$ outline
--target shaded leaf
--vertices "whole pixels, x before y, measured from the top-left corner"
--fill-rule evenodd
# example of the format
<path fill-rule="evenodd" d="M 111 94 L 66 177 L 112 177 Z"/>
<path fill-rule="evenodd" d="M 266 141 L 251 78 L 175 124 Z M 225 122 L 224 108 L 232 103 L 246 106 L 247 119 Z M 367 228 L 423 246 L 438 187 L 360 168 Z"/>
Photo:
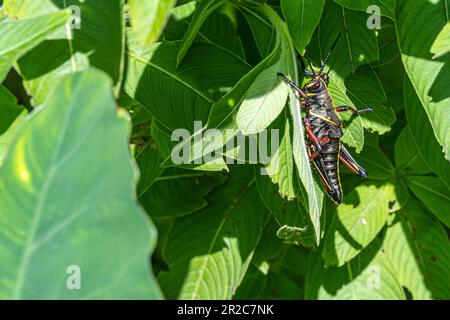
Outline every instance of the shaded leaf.
<path fill-rule="evenodd" d="M 396 166 L 398 170 L 405 170 L 409 171 L 413 174 L 427 174 L 432 172 L 426 163 L 420 151 L 415 143 L 413 138 L 408 127 L 405 127 L 401 132 L 396 142 L 394 151 L 395 159 Z"/>
<path fill-rule="evenodd" d="M 268 127 L 279 115 L 285 106 L 288 95 L 288 87 L 280 78 L 276 76 L 278 72 L 285 72 L 286 68 L 286 63 L 282 57 L 279 61 L 261 73 L 250 87 L 245 98 L 240 107 L 236 117 L 237 125 L 244 135 L 250 135 L 259 133 Z"/>
<path fill-rule="evenodd" d="M 409 177 L 407 181 L 408 186 L 420 201 L 426 205 L 428 210 L 434 213 L 436 217 L 448 227 L 450 227 L 450 215 L 448 211 L 448 205 L 450 202 L 450 190 L 438 177 L 415 177 Z"/>
<path fill-rule="evenodd" d="M 305 298 L 309 300 L 315 299 L 326 300 L 330 299 L 349 300 L 403 300 L 405 297 L 403 290 L 397 278 L 391 262 L 381 248 L 381 242 L 375 239 L 360 255 L 350 262 L 346 263 L 346 266 L 326 268 L 320 254 L 311 253 L 309 262 L 305 288 Z"/>
<path fill-rule="evenodd" d="M 2 48 L 0 52 L 0 82 L 4 81 L 9 69 L 14 62 L 44 40 L 54 32 L 67 23 L 69 15 L 68 12 L 62 11 L 57 12 L 30 19 L 5 21 L 0 22 L 0 33 L 2 37 L 0 41 L 0 48 Z M 16 41 L 20 38 L 20 42 Z"/>
<path fill-rule="evenodd" d="M 323 256 L 326 266 L 330 266 L 334 265 L 341 266 L 355 257 L 374 239 L 384 226 L 388 216 L 390 202 L 395 200 L 396 195 L 388 184 L 384 185 L 373 185 L 366 183 L 359 186 L 345 197 L 343 202 L 337 209 L 331 225 L 327 233 L 323 250 Z"/>
<path fill-rule="evenodd" d="M 309 42 L 320 20 L 325 2 L 325 0 L 282 0 L 281 5 L 293 42 L 298 52 L 302 53 Z"/>
<path fill-rule="evenodd" d="M 438 142 L 433 132 L 433 128 L 428 120 L 426 113 L 419 100 L 409 79 L 405 77 L 404 91 L 405 107 L 409 130 L 414 142 L 419 150 L 429 168 L 440 177 L 447 186 L 450 186 L 450 163 L 444 156 L 441 145 Z"/>
<path fill-rule="evenodd" d="M 0 85 L 0 135 L 2 135 L 11 125 L 14 121 L 24 109 L 17 105 L 17 100 L 13 94 L 7 89 L 4 86 Z"/>
<path fill-rule="evenodd" d="M 206 207 L 207 205 L 206 196 L 211 190 L 223 181 L 223 175 L 212 175 L 207 173 L 195 172 L 186 172 L 182 170 L 169 168 L 159 177 L 154 182 L 139 198 L 141 203 L 150 216 L 159 218 L 178 217 L 188 215 Z"/>
<path fill-rule="evenodd" d="M 430 214 L 428 210 L 414 201 L 410 201 L 407 207 L 400 211 L 390 223 L 387 229 L 383 244 L 384 250 L 393 267 L 396 276 L 400 283 L 410 291 L 414 299 L 449 299 L 450 293 L 449 271 L 450 269 L 450 246 L 449 241 L 444 229 L 437 219 Z"/>

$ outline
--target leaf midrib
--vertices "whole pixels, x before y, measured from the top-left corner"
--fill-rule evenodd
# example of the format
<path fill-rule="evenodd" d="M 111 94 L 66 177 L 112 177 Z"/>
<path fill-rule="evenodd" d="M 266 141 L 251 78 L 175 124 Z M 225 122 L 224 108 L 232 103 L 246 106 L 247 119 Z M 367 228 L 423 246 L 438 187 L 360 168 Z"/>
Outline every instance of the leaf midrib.
<path fill-rule="evenodd" d="M 199 90 L 195 88 L 185 81 L 164 68 L 144 59 L 144 58 L 140 57 L 137 53 L 130 50 L 127 53 L 129 57 L 133 58 L 134 59 L 139 62 L 149 66 L 163 73 L 192 91 L 199 96 L 204 100 L 210 104 L 214 102 Z"/>
<path fill-rule="evenodd" d="M 30 257 L 33 251 L 33 247 L 32 245 L 35 239 L 37 229 L 40 223 L 44 205 L 47 198 L 50 185 L 54 178 L 56 160 L 61 150 L 62 144 L 65 138 L 65 135 L 68 129 L 72 113 L 74 109 L 74 100 L 72 99 L 69 104 L 67 112 L 57 142 L 54 152 L 50 161 L 48 169 L 49 171 L 45 178 L 42 191 L 39 195 L 37 204 L 34 211 L 32 213 L 33 218 L 31 225 L 30 232 L 26 242 L 25 249 L 20 260 L 13 295 L 14 300 L 19 298 L 23 289 L 25 274 L 29 264 Z M 80 86 L 78 82 L 73 90 L 73 96 L 77 96 L 80 89 Z"/>

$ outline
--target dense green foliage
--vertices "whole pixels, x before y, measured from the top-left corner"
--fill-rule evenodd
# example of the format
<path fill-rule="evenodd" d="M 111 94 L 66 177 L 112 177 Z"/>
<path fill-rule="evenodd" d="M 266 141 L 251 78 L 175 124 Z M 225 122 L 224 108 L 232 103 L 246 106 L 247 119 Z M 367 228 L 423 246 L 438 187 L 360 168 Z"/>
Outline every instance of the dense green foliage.
<path fill-rule="evenodd" d="M 450 3 L 446 0 L 357 0 L 108 0 L 6 0 L 0 1 L 0 266 L 0 299 L 93 299 L 97 298 L 178 299 L 450 299 L 450 162 Z M 370 177 L 362 181 L 342 165 L 340 172 L 344 193 L 343 203 L 336 207 L 324 193 L 308 157 L 300 100 L 276 75 L 280 71 L 301 85 L 305 81 L 296 54 L 308 57 L 317 71 L 339 33 L 341 37 L 326 67 L 330 77 L 329 90 L 337 106 L 372 107 L 374 111 L 357 118 L 348 112 L 339 114 L 345 124 L 343 141 Z M 265 129 L 278 129 L 280 145 L 267 148 L 271 140 L 258 139 L 259 148 L 271 150 L 272 159 L 255 158 L 240 149 L 223 149 L 229 142 L 248 136 L 247 144 Z M 368 28 L 371 4 L 381 9 L 380 28 Z M 74 266 L 79 269 L 81 287 L 73 289 L 68 283 Z M 186 129 L 189 135 L 181 142 L 170 138 L 177 129 Z M 189 149 L 188 163 L 177 163 L 172 156 Z"/>

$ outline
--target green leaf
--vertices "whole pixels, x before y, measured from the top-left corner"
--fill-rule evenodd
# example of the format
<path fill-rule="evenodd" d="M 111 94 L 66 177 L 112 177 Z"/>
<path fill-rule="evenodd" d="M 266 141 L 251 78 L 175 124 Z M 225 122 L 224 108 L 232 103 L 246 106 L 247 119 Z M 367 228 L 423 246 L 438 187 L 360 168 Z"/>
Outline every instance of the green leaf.
<path fill-rule="evenodd" d="M 153 42 L 157 41 L 167 21 L 171 10 L 175 4 L 176 0 L 129 0 L 129 6 L 132 28 L 134 36 L 139 46 L 143 48 L 150 46 Z"/>
<path fill-rule="evenodd" d="M 202 210 L 187 217 L 183 217 L 175 220 L 164 255 L 166 261 L 170 270 L 162 273 L 157 277 L 167 298 L 174 299 L 231 299 L 235 291 L 241 282 L 247 270 L 267 219 L 269 215 L 259 199 L 253 179 L 253 171 L 241 166 L 230 172 L 231 176 L 227 183 L 217 188 L 208 197 L 209 206 Z"/>
<path fill-rule="evenodd" d="M 331 225 L 327 233 L 323 250 L 323 256 L 326 266 L 336 265 L 339 267 L 351 260 L 361 252 L 374 239 L 384 226 L 388 216 L 390 202 L 395 201 L 396 196 L 389 184 L 377 185 L 365 183 L 359 186 L 344 198 L 343 203 L 337 209 Z"/>
<path fill-rule="evenodd" d="M 151 217 L 160 218 L 178 217 L 188 215 L 206 207 L 207 203 L 205 198 L 212 189 L 222 182 L 224 178 L 222 174 L 216 175 L 200 172 L 193 172 L 181 170 L 173 168 L 165 169 L 164 174 L 157 178 L 153 184 L 141 195 L 139 199 L 144 208 Z"/>
<path fill-rule="evenodd" d="M 137 193 L 139 197 L 147 191 L 161 174 L 164 170 L 161 167 L 162 158 L 158 149 L 157 150 L 156 142 L 152 141 L 139 152 L 136 156 L 136 160 L 141 173 L 141 177 L 137 186 Z"/>
<path fill-rule="evenodd" d="M 27 111 L 23 111 L 20 115 L 16 117 L 14 121 L 4 133 L 0 135 L 0 169 L 3 164 L 6 157 L 9 149 L 14 139 L 18 133 L 22 126 L 25 121 L 26 117 L 28 113 Z"/>
<path fill-rule="evenodd" d="M 266 172 L 270 177 L 273 183 L 278 184 L 279 192 L 281 196 L 286 198 L 289 200 L 293 199 L 295 195 L 293 179 L 295 173 L 294 170 L 291 130 L 288 110 L 285 110 L 281 117 L 284 124 L 280 126 L 279 134 L 281 138 L 280 144 L 272 158 L 265 168 Z"/>
<path fill-rule="evenodd" d="M 359 66 L 378 60 L 379 54 L 377 39 L 374 30 L 369 30 L 366 26 L 366 15 L 360 12 L 342 8 L 331 0 L 327 0 L 322 17 L 312 42 L 307 50 L 309 55 L 320 65 L 325 58 L 338 35 L 342 34 L 341 38 L 338 42 L 332 54 L 328 63 L 330 70 L 330 82 L 328 88 L 336 106 L 350 106 L 355 107 L 353 101 L 349 98 L 347 89 L 345 84 L 345 80 L 350 74 L 355 73 Z M 344 134 L 342 141 L 348 145 L 356 148 L 357 153 L 361 151 L 364 145 L 364 134 L 362 118 L 358 117 L 352 118 L 352 114 L 344 113 L 340 115 L 346 125 L 344 128 Z M 328 71 L 327 67 L 324 71 Z"/>
<path fill-rule="evenodd" d="M 396 142 L 394 151 L 395 159 L 396 166 L 399 171 L 405 170 L 413 174 L 417 174 L 421 175 L 431 173 L 430 169 L 426 163 L 420 151 L 415 143 L 413 138 L 408 127 L 405 127 L 401 132 Z"/>
<path fill-rule="evenodd" d="M 344 266 L 339 267 L 326 268 L 320 254 L 311 253 L 309 261 L 305 289 L 305 298 L 309 300 L 317 299 L 324 300 L 334 299 L 341 300 L 405 300 L 405 295 L 395 273 L 395 270 L 388 256 L 382 249 L 380 241 L 374 240 L 359 256 Z"/>
<path fill-rule="evenodd" d="M 396 31 L 394 23 L 386 21 L 386 20 L 382 20 L 382 24 L 381 28 L 378 33 L 379 53 L 379 62 L 373 62 L 371 65 L 376 68 L 384 67 L 388 65 L 397 60 L 400 56 L 396 35 Z"/>
<path fill-rule="evenodd" d="M 369 7 L 375 5 L 379 7 L 381 15 L 394 19 L 395 4 L 395 0 L 333 0 L 342 6 L 350 9 L 359 10 L 367 12 Z"/>
<path fill-rule="evenodd" d="M 6 21 L 0 22 L 0 33 L 2 37 L 0 41 L 0 48 L 2 48 L 0 52 L 0 83 L 4 80 L 12 64 L 18 59 L 44 40 L 50 35 L 68 22 L 69 13 L 65 11 L 60 11 L 31 19 Z"/>
<path fill-rule="evenodd" d="M 370 107 L 373 109 L 373 112 L 366 113 L 361 116 L 363 127 L 367 129 L 371 132 L 377 132 L 382 135 L 390 131 L 392 126 L 396 120 L 395 112 L 390 107 L 386 107 L 385 103 L 387 99 L 386 94 L 376 73 L 369 65 L 358 68 L 355 74 L 347 78 L 345 82 L 347 89 L 347 94 L 351 99 L 353 103 L 358 109 L 362 109 Z"/>
<path fill-rule="evenodd" d="M 434 54 L 433 59 L 436 59 L 445 55 L 450 52 L 450 22 L 448 22 L 439 34 L 432 46 L 431 51 Z"/>
<path fill-rule="evenodd" d="M 294 92 L 290 89 L 289 94 L 289 105 L 293 127 L 293 154 L 298 174 L 298 178 L 301 183 L 301 187 L 306 191 L 301 193 L 304 201 L 304 205 L 309 213 L 311 221 L 313 225 L 317 244 L 320 244 L 320 218 L 322 206 L 323 194 L 318 188 L 313 177 L 309 159 L 305 144 L 304 130 L 300 104 L 300 100 Z M 295 83 L 299 83 L 299 79 L 298 70 L 296 62 L 296 52 L 288 32 L 287 26 L 269 6 L 265 5 L 261 10 L 264 15 L 267 16 L 278 32 L 280 34 L 284 52 L 287 56 L 287 75 Z"/>
<path fill-rule="evenodd" d="M 253 9 L 242 6 L 240 8 L 250 28 L 254 38 L 257 47 L 262 58 L 266 58 L 271 54 L 278 43 L 278 35 L 276 30 L 274 26 L 268 21 L 262 17 Z"/>
<path fill-rule="evenodd" d="M 325 2 L 325 0 L 282 0 L 281 5 L 293 42 L 298 52 L 303 53 L 304 49 L 311 39 L 312 35 L 320 20 Z"/>
<path fill-rule="evenodd" d="M 356 71 L 357 67 L 378 60 L 379 58 L 379 50 L 375 30 L 369 30 L 366 25 L 367 15 L 361 12 L 350 10 L 339 6 L 331 0 L 327 0 L 324 11 L 317 32 L 319 46 L 318 48 L 320 57 L 316 61 L 323 61 L 340 32 L 342 35 L 328 63 L 332 70 L 337 73 L 341 80 L 345 78 Z"/>
<path fill-rule="evenodd" d="M 150 272 L 148 261 L 150 249 L 154 247 L 156 231 L 136 202 L 135 187 L 137 180 L 137 171 L 128 148 L 129 125 L 126 112 L 117 111 L 113 100 L 111 80 L 97 71 L 86 71 L 66 78 L 49 98 L 44 108 L 39 108 L 26 122 L 12 146 L 0 173 L 0 250 L 3 262 L 0 267 L 0 296 L 4 299 L 76 299 L 106 299 L 135 298 L 146 299 L 159 298 L 160 294 Z M 81 290 L 69 290 L 66 285 L 68 267 L 76 265 L 81 269 Z"/>
<path fill-rule="evenodd" d="M 309 214 L 304 208 L 298 199 L 290 201 L 282 198 L 278 193 L 277 187 L 266 177 L 259 174 L 259 173 L 256 169 L 255 173 L 257 188 L 262 201 L 275 218 L 278 225 L 277 237 L 290 244 L 300 245 L 307 247 L 314 247 L 318 244 L 316 240 L 314 227 L 310 219 Z"/>
<path fill-rule="evenodd" d="M 75 6 L 79 9 L 79 21 L 80 25 L 76 25 L 76 20 L 72 21 L 66 28 L 59 28 L 59 32 L 52 38 L 44 42 L 21 59 L 18 64 L 18 68 L 25 81 L 25 86 L 35 106 L 40 105 L 54 88 L 54 84 L 60 82 L 64 76 L 71 73 L 84 70 L 90 65 L 104 71 L 112 78 L 115 85 L 115 94 L 118 95 L 123 76 L 125 41 L 125 24 L 123 14 L 124 0 L 111 0 L 107 2 L 97 1 L 55 0 L 8 0 L 6 4 L 8 14 L 23 19 L 40 16 L 45 13 Z"/>
<path fill-rule="evenodd" d="M 419 100 L 409 79 L 405 76 L 404 91 L 405 107 L 409 130 L 414 142 L 419 150 L 429 168 L 440 177 L 447 186 L 450 186 L 450 164 L 448 160 L 444 158 L 441 145 L 438 142 L 433 132 L 432 126 L 428 120 L 426 113 Z"/>
<path fill-rule="evenodd" d="M 423 120 L 427 119 L 430 123 L 436 140 L 442 147 L 447 160 L 450 159 L 450 132 L 448 128 L 450 109 L 450 97 L 448 87 L 450 76 L 448 69 L 450 62 L 450 56 L 445 56 L 438 60 L 433 60 L 430 51 L 434 41 L 448 20 L 448 7 L 446 7 L 447 0 L 442 0 L 421 2 L 404 0 L 397 0 L 396 20 L 397 34 L 401 53 L 406 72 L 411 82 L 423 108 L 427 114 Z"/>
<path fill-rule="evenodd" d="M 259 133 L 268 127 L 280 114 L 285 106 L 288 95 L 288 88 L 284 82 L 277 76 L 277 72 L 285 72 L 286 68 L 286 62 L 282 57 L 279 61 L 261 73 L 250 87 L 245 98 L 240 107 L 236 117 L 237 125 L 244 135 L 250 135 Z"/>
<path fill-rule="evenodd" d="M 366 170 L 369 179 L 382 181 L 387 180 L 393 177 L 395 170 L 392 164 L 388 158 L 382 150 L 377 146 L 366 144 L 364 150 L 358 155 L 354 156 L 355 160 Z"/>
<path fill-rule="evenodd" d="M 384 250 L 394 269 L 396 276 L 400 283 L 410 291 L 414 299 L 418 300 L 425 299 L 449 299 L 450 295 L 449 270 L 450 270 L 450 244 L 446 233 L 444 229 L 437 219 L 424 207 L 415 201 L 410 201 L 407 207 L 400 211 L 389 224 L 383 243 Z"/>
<path fill-rule="evenodd" d="M 427 206 L 428 210 L 434 213 L 446 226 L 450 228 L 450 215 L 448 211 L 448 205 L 450 201 L 450 190 L 438 177 L 419 177 L 409 177 L 407 181 L 407 185 L 420 201 Z"/>
<path fill-rule="evenodd" d="M 223 93 L 222 89 L 232 87 L 251 68 L 240 58 L 231 54 L 226 50 L 207 43 L 197 43 L 191 49 L 182 66 L 176 69 L 175 58 L 180 47 L 180 42 L 169 42 L 155 44 L 143 54 L 132 49 L 128 52 L 128 69 L 125 81 L 125 90 L 127 94 L 141 104 L 165 127 L 172 131 L 179 128 L 183 128 L 194 134 L 194 121 L 202 121 L 204 126 L 207 121 L 211 106 Z"/>
<path fill-rule="evenodd" d="M 2 135 L 11 125 L 24 109 L 17 105 L 17 100 L 14 95 L 10 92 L 4 86 L 0 85 L 0 135 Z"/>
<path fill-rule="evenodd" d="M 187 31 L 183 39 L 178 53 L 176 59 L 176 67 L 179 67 L 186 54 L 194 41 L 200 29 L 210 14 L 218 8 L 224 4 L 224 0 L 201 0 L 198 4 L 191 22 Z"/>

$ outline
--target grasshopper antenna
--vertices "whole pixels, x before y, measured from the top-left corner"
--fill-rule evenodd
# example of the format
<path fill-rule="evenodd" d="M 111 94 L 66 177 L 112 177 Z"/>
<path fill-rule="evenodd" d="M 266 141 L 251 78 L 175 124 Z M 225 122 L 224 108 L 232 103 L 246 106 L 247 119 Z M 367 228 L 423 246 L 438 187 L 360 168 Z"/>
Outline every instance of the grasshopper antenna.
<path fill-rule="evenodd" d="M 340 39 L 341 34 L 340 32 L 337 38 L 334 42 L 324 61 L 322 66 L 319 72 L 319 74 L 322 74 L 327 63 L 331 55 L 337 44 L 339 39 Z"/>
<path fill-rule="evenodd" d="M 307 58 L 309 65 L 314 77 L 316 77 L 316 73 L 315 72 L 312 64 L 310 59 L 309 58 L 305 56 Z"/>

